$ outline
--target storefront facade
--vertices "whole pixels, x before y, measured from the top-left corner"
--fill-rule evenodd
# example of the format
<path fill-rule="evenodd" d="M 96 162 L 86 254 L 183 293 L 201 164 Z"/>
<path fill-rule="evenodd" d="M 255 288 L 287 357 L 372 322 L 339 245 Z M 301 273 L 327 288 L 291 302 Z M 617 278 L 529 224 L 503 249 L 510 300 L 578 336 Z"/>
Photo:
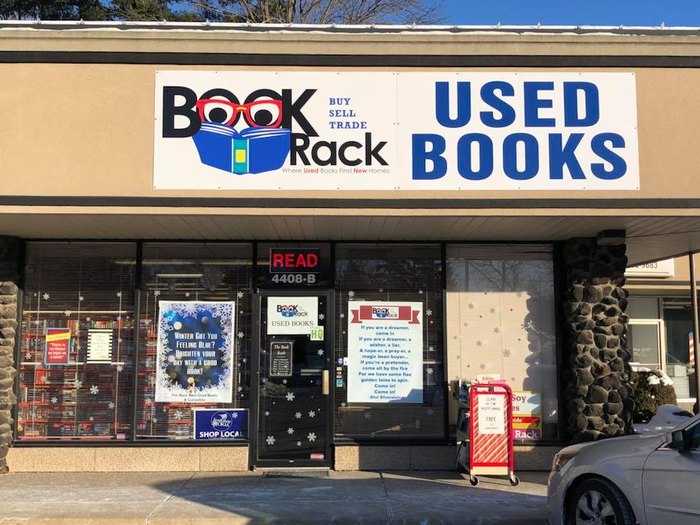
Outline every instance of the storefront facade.
<path fill-rule="evenodd" d="M 693 186 L 698 128 L 692 112 L 700 46 L 692 32 L 592 32 L 441 29 L 244 28 L 239 26 L 2 25 L 0 76 L 6 124 L 0 132 L 2 160 L 2 346 L 0 372 L 0 451 L 11 470 L 240 470 L 269 467 L 452 469 L 459 382 L 501 378 L 516 392 L 519 468 L 546 468 L 553 452 L 569 441 L 619 435 L 630 430 L 628 324 L 625 266 L 695 251 L 700 245 L 700 205 Z"/>

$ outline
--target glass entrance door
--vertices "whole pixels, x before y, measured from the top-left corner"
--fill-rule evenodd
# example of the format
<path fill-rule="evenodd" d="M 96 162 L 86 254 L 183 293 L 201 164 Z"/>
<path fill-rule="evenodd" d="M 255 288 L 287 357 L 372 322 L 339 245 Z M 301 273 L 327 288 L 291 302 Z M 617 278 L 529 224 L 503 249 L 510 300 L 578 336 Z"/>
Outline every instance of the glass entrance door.
<path fill-rule="evenodd" d="M 331 292 L 311 292 L 289 293 L 268 291 L 259 295 L 260 332 L 258 350 L 258 387 L 257 432 L 254 457 L 255 466 L 330 466 L 331 397 L 330 370 L 332 363 L 331 298 Z"/>

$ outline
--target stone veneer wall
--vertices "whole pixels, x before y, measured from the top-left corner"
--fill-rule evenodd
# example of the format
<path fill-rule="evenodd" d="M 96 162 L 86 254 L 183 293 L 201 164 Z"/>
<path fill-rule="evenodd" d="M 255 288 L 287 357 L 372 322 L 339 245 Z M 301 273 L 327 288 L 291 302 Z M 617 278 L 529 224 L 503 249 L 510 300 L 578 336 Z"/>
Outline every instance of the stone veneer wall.
<path fill-rule="evenodd" d="M 0 475 L 9 471 L 6 459 L 12 439 L 12 409 L 17 400 L 14 391 L 14 379 L 16 372 L 14 365 L 14 357 L 15 337 L 17 326 L 17 312 L 19 269 L 19 239 L 8 237 L 0 237 Z"/>
<path fill-rule="evenodd" d="M 566 279 L 564 298 L 566 361 L 564 373 L 567 416 L 567 429 L 574 442 L 588 441 L 631 433 L 634 404 L 632 399 L 631 370 L 629 365 L 630 353 L 627 349 L 627 335 L 628 319 L 626 313 L 628 292 L 624 288 L 624 273 L 627 263 L 626 244 L 599 246 L 595 238 L 578 238 L 566 241 L 563 251 Z"/>

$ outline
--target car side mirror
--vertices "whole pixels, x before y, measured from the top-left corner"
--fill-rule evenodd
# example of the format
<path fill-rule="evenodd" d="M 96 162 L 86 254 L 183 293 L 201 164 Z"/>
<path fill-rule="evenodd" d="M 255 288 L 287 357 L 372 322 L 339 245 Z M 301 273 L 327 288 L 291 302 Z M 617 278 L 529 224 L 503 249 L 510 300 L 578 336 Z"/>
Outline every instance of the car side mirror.
<path fill-rule="evenodd" d="M 671 433 L 671 443 L 674 449 L 680 452 L 685 452 L 688 448 L 687 442 L 686 435 L 685 431 L 679 430 Z"/>

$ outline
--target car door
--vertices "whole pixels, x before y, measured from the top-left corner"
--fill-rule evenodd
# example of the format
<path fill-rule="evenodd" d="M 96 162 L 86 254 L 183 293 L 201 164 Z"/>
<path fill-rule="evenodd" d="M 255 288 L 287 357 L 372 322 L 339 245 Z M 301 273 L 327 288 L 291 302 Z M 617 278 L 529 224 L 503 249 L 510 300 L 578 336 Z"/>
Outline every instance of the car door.
<path fill-rule="evenodd" d="M 700 523 L 700 423 L 696 422 L 690 427 L 691 437 L 691 445 L 689 450 L 681 452 L 667 446 L 660 447 L 651 454 L 645 463 L 643 477 L 643 491 L 647 522 L 652 525 L 666 523 L 676 525 L 695 524 Z"/>

